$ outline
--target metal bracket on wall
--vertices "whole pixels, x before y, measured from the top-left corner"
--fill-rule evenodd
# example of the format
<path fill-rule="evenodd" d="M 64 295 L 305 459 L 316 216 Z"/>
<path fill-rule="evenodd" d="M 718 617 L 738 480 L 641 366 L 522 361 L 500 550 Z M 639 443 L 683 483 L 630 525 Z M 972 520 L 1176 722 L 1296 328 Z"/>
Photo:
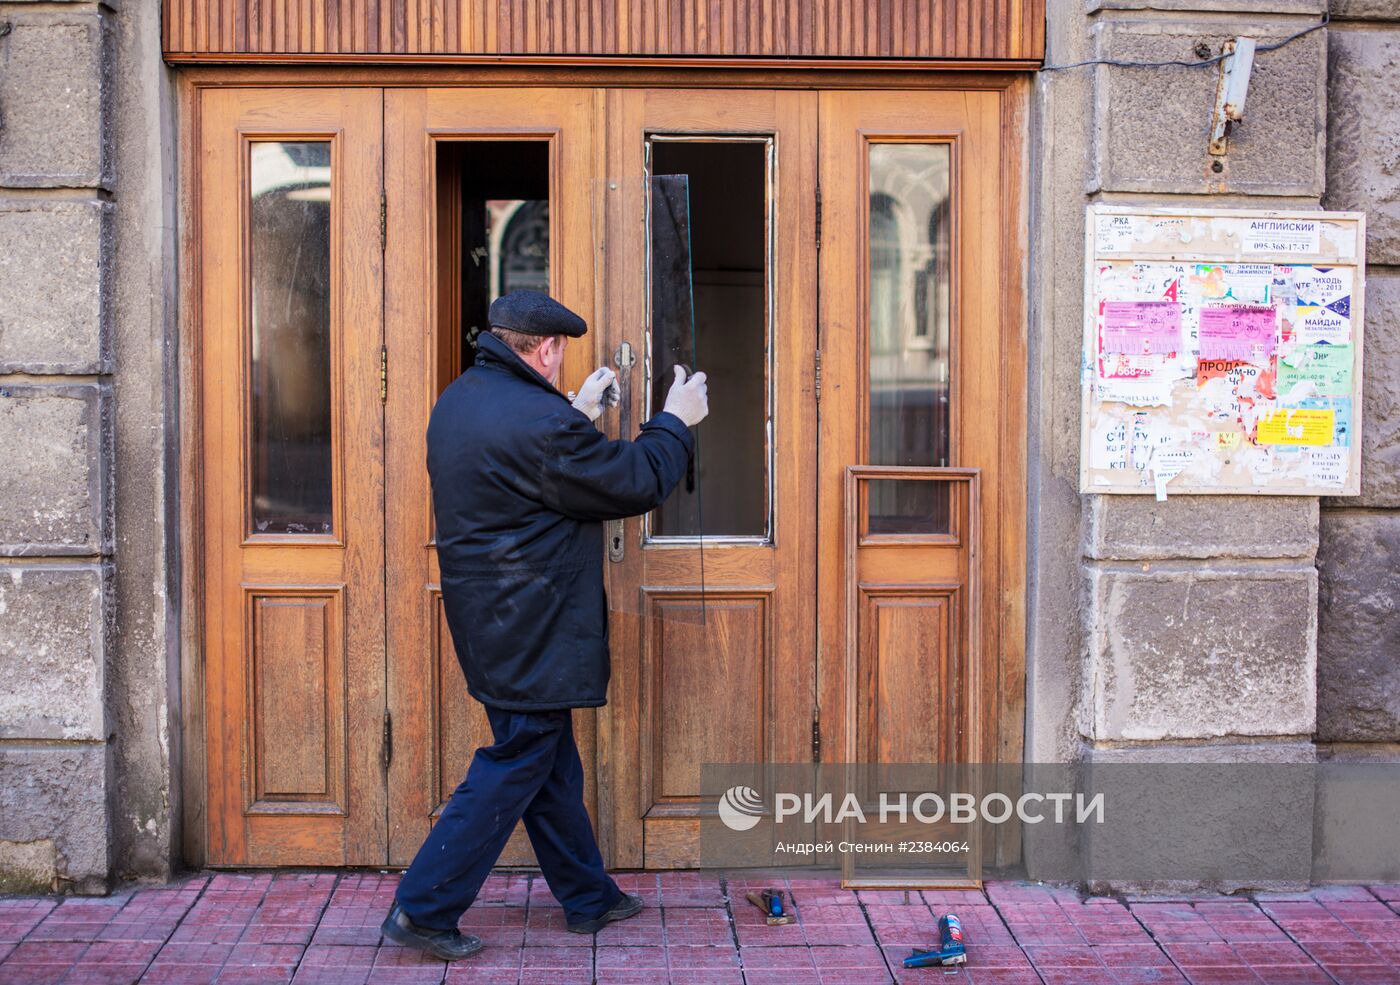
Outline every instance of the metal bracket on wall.
<path fill-rule="evenodd" d="M 1220 63 L 1221 71 L 1212 119 L 1209 153 L 1213 156 L 1224 156 L 1228 151 L 1228 135 L 1231 125 L 1242 120 L 1256 46 L 1255 40 L 1247 37 L 1239 37 L 1224 43 L 1222 52 L 1225 56 Z"/>

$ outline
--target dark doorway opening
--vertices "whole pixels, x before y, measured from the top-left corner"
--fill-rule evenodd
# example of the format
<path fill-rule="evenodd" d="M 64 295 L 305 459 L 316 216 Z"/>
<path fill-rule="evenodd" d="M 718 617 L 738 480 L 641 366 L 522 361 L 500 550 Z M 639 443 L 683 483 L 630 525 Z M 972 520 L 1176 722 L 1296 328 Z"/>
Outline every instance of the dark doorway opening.
<path fill-rule="evenodd" d="M 439 329 L 438 392 L 474 363 L 476 336 L 488 329 L 488 306 L 497 297 L 514 289 L 550 290 L 549 144 L 544 141 L 472 141 L 439 142 L 437 157 L 437 182 Z"/>

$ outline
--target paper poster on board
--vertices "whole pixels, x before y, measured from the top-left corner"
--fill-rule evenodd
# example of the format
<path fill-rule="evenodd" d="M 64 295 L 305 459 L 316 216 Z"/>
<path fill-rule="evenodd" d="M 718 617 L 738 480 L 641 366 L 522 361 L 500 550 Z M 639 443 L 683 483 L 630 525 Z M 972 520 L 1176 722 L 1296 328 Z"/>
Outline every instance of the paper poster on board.
<path fill-rule="evenodd" d="M 1169 210 L 1090 205 L 1088 212 L 1080 491 L 1155 495 L 1204 494 L 1354 495 L 1359 492 L 1359 420 L 1364 296 L 1364 217 L 1360 213 L 1182 209 Z"/>

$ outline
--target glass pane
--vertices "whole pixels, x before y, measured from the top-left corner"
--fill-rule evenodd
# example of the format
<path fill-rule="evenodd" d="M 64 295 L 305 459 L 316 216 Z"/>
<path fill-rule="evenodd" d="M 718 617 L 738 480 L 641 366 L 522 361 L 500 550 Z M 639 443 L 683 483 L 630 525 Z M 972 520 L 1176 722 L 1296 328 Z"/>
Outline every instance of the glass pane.
<path fill-rule="evenodd" d="M 706 372 L 714 384 L 709 416 L 697 428 L 698 451 L 694 477 L 682 482 L 650 519 L 652 536 L 692 536 L 703 535 L 765 537 L 769 534 L 768 400 L 768 141 L 651 141 L 651 170 L 653 178 L 649 185 L 651 301 L 651 406 L 654 413 L 662 408 L 678 362 Z M 690 285 L 684 283 L 688 266 Z"/>
<path fill-rule="evenodd" d="M 867 520 L 866 533 L 873 535 L 890 534 L 950 534 L 949 483 L 924 480 L 892 479 L 880 479 L 867 481 Z"/>
<path fill-rule="evenodd" d="M 332 531 L 331 359 L 330 316 L 331 278 L 331 144 L 326 141 L 252 143 L 250 152 L 251 337 L 251 445 L 252 517 L 254 533 L 324 534 Z"/>
<path fill-rule="evenodd" d="M 867 464 L 946 467 L 949 453 L 950 283 L 951 216 L 950 211 L 950 153 L 948 144 L 871 144 L 869 148 L 869 286 L 869 426 Z M 876 483 L 870 493 L 870 532 L 919 532 L 931 516 L 946 515 L 948 490 L 944 482 Z"/>

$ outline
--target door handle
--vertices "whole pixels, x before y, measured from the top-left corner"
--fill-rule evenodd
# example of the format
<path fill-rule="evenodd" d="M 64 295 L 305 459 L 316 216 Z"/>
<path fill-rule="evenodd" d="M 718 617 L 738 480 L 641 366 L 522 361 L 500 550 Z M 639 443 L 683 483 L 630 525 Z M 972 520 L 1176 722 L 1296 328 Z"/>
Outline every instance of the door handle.
<path fill-rule="evenodd" d="M 616 366 L 620 391 L 619 437 L 625 437 L 624 427 L 632 418 L 630 378 L 630 371 L 636 360 L 635 351 L 628 341 L 623 341 L 614 353 L 613 359 Z M 624 521 L 620 519 L 607 521 L 605 529 L 609 562 L 621 563 L 625 556 L 625 544 Z"/>
<path fill-rule="evenodd" d="M 626 437 L 623 428 L 623 424 L 632 420 L 630 372 L 636 361 L 636 354 L 630 343 L 623 341 L 615 351 L 613 357 L 617 370 L 618 383 L 620 391 L 619 437 Z"/>

